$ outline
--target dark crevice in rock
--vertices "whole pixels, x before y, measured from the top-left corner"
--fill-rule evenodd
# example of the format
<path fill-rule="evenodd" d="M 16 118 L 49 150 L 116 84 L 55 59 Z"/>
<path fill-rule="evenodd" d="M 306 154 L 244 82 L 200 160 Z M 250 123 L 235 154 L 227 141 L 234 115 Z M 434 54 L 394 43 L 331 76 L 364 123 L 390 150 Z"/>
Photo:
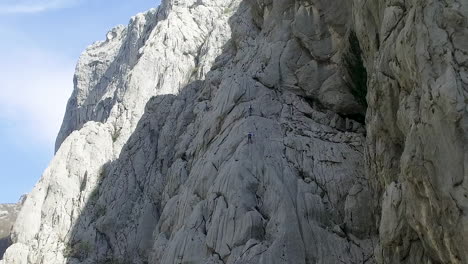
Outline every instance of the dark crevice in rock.
<path fill-rule="evenodd" d="M 6 250 L 12 243 L 11 239 L 8 235 L 8 237 L 2 238 L 0 240 L 0 260 L 3 259 L 3 256 Z"/>
<path fill-rule="evenodd" d="M 344 57 L 344 61 L 343 62 L 348 72 L 350 79 L 347 84 L 352 94 L 359 103 L 367 109 L 367 102 L 366 98 L 367 92 L 367 71 L 364 65 L 363 59 L 363 55 L 359 40 L 356 35 L 355 32 L 351 31 L 348 38 L 349 43 L 349 47 L 348 52 Z M 360 115 L 364 116 L 363 114 Z"/>
<path fill-rule="evenodd" d="M 347 118 L 355 121 L 361 124 L 365 124 L 365 116 L 362 114 L 348 114 L 346 115 L 339 115 L 343 118 Z"/>

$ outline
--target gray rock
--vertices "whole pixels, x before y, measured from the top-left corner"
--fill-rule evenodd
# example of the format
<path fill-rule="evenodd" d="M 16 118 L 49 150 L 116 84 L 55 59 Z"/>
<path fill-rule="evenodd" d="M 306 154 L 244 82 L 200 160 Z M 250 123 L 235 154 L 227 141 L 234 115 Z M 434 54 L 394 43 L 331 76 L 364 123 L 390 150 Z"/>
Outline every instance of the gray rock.
<path fill-rule="evenodd" d="M 13 244 L 7 251 L 2 264 L 65 263 L 198 263 L 202 264 L 293 263 L 466 263 L 465 171 L 466 157 L 466 66 L 467 4 L 457 1 L 443 4 L 435 0 L 426 5 L 405 1 L 322 1 L 268 0 L 247 1 L 205 0 L 166 0 L 158 8 L 133 17 L 128 27 L 117 27 L 109 32 L 106 41 L 93 44 L 80 58 L 75 76 L 75 86 L 57 142 L 57 153 L 25 204 L 13 229 Z"/>
<path fill-rule="evenodd" d="M 464 1 L 429 1 L 423 4 L 416 1 L 360 1 L 355 1 L 354 16 L 357 34 L 363 47 L 366 64 L 369 74 L 367 125 L 367 142 L 366 146 L 368 174 L 376 190 L 376 201 L 382 200 L 380 218 L 380 245 L 376 251 L 379 263 L 468 263 L 468 241 L 466 207 L 468 203 L 467 182 L 467 103 L 468 87 L 463 80 L 466 71 L 468 3 Z"/>

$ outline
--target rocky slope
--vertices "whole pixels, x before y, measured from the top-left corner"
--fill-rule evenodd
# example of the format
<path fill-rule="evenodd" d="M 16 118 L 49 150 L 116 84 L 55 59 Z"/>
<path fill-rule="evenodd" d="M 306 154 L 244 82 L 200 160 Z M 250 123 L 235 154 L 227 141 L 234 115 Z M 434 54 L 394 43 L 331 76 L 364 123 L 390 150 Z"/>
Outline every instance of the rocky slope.
<path fill-rule="evenodd" d="M 327 1 L 261 0 L 253 1 L 199 0 L 166 0 L 158 8 L 132 18 L 128 27 L 118 27 L 109 32 L 106 41 L 95 43 L 80 57 L 75 78 L 75 86 L 56 145 L 56 156 L 27 200 L 14 227 L 13 242 L 2 263 L 224 263 L 466 263 L 465 218 L 466 117 L 467 4 L 455 1 L 449 4 L 436 1 L 424 4 L 414 1 Z"/>
<path fill-rule="evenodd" d="M 5 251 L 11 244 L 10 232 L 25 199 L 23 196 L 17 204 L 0 204 L 0 259 L 2 259 Z"/>

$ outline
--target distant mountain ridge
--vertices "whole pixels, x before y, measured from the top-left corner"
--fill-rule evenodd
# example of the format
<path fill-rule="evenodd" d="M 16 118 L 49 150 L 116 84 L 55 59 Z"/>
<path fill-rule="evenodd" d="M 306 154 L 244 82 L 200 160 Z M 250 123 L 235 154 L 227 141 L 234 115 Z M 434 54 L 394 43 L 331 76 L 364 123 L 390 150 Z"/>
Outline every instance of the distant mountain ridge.
<path fill-rule="evenodd" d="M 1 260 L 5 251 L 11 244 L 10 232 L 20 210 L 23 203 L 27 196 L 22 196 L 17 204 L 0 204 L 0 258 Z"/>

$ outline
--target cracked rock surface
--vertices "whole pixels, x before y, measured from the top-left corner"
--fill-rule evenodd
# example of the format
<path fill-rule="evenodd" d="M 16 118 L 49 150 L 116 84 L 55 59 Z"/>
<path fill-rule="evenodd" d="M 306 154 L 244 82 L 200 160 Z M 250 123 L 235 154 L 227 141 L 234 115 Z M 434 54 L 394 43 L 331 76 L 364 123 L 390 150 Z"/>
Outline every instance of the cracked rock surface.
<path fill-rule="evenodd" d="M 74 81 L 75 87 L 68 104 L 62 127 L 57 138 L 56 155 L 35 187 L 21 212 L 13 230 L 12 238 L 14 243 L 5 255 L 5 263 L 64 263 L 77 251 L 87 248 L 85 244 L 74 245 L 69 241 L 73 227 L 77 227 L 83 208 L 98 194 L 93 191 L 104 173 L 104 166 L 118 157 L 122 147 L 133 132 L 144 111 L 145 105 L 152 96 L 160 94 L 176 93 L 187 83 L 204 77 L 216 57 L 230 36 L 230 28 L 227 21 L 233 11 L 237 9 L 238 1 L 223 1 L 217 0 L 197 1 L 188 0 L 184 1 L 164 1 L 161 6 L 133 17 L 127 27 L 121 26 L 112 29 L 107 35 L 105 41 L 97 42 L 89 47 L 81 56 L 77 65 Z"/>
<path fill-rule="evenodd" d="M 380 244 L 375 254 L 380 263 L 468 263 L 468 207 L 468 165 L 467 152 L 468 121 L 467 117 L 468 83 L 466 76 L 468 69 L 468 1 L 355 1 L 354 9 L 356 30 L 366 58 L 369 80 L 366 157 L 369 177 L 375 186 L 377 201 L 381 201 Z"/>
<path fill-rule="evenodd" d="M 244 264 L 317 263 L 467 263 L 465 234 L 466 176 L 466 61 L 467 4 L 459 1 L 422 3 L 418 1 L 312 0 L 165 0 L 158 8 L 133 17 L 127 27 L 117 27 L 109 32 L 105 41 L 93 44 L 81 55 L 75 76 L 75 86 L 56 145 L 56 156 L 27 200 L 13 229 L 12 244 L 1 264 L 156 263 Z"/>
<path fill-rule="evenodd" d="M 363 171 L 362 155 L 364 138 L 362 124 L 339 115 L 351 111 L 359 112 L 360 108 L 339 74 L 340 47 L 345 45 L 338 35 L 333 40 L 325 20 L 321 34 L 324 39 L 309 40 L 312 36 L 291 25 L 304 22 L 307 7 L 299 5 L 291 11 L 289 5 L 275 3 L 265 6 L 244 2 L 230 19 L 232 38 L 226 45 L 203 81 L 192 82 L 176 95 L 159 95 L 147 102 L 145 114 L 117 158 L 106 165 L 96 190 L 97 196 L 85 206 L 69 238 L 72 245 L 90 244 L 93 250 L 68 258 L 69 263 L 93 263 L 110 259 L 138 263 L 333 263 L 372 262 L 373 234 L 367 227 L 371 212 L 365 210 L 369 194 Z M 316 83 L 316 87 L 301 86 L 299 82 Z M 321 98 L 321 91 L 334 95 Z M 317 75 L 300 74 L 315 71 Z"/>

